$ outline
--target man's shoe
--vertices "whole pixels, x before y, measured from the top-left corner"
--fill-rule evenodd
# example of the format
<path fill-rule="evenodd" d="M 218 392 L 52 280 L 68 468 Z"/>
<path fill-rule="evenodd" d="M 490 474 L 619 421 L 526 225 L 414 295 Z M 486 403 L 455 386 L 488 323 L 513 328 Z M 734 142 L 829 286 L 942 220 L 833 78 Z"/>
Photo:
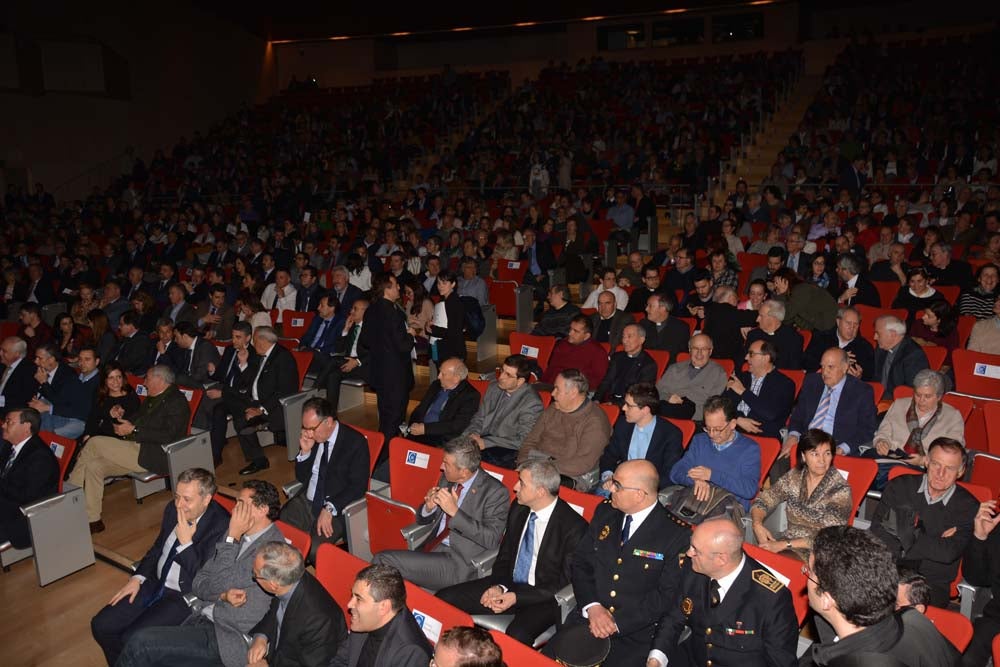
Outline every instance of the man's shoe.
<path fill-rule="evenodd" d="M 264 426 L 268 423 L 268 419 L 267 415 L 259 415 L 246 421 L 246 427 L 257 427 Z"/>
<path fill-rule="evenodd" d="M 103 532 L 105 530 L 105 526 L 100 518 L 99 520 L 89 523 L 89 529 L 91 534 L 95 534 Z"/>
<path fill-rule="evenodd" d="M 253 461 L 238 472 L 242 476 L 251 475 L 269 468 L 269 461 L 266 459 L 259 459 Z"/>

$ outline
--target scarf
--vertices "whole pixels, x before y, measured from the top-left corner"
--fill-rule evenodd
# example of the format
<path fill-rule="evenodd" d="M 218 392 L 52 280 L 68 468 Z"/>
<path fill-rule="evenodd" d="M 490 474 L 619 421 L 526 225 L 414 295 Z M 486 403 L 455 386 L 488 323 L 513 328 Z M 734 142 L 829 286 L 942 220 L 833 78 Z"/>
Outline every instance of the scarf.
<path fill-rule="evenodd" d="M 915 454 L 924 455 L 925 451 L 922 445 L 923 433 L 931 429 L 942 411 L 942 401 L 939 402 L 935 411 L 929 420 L 922 426 L 920 426 L 915 404 L 912 400 L 906 414 L 906 422 L 910 432 L 909 436 L 904 446 L 904 451 L 909 454 Z"/>

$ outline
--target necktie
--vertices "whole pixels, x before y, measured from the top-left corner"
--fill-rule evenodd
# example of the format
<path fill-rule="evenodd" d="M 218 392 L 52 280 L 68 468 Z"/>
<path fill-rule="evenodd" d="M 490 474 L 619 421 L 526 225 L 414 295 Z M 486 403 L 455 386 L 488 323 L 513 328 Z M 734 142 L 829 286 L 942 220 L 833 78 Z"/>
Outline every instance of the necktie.
<path fill-rule="evenodd" d="M 12 366 L 7 366 L 4 371 L 2 377 L 0 380 L 0 393 L 1 395 L 9 378 L 12 372 Z"/>
<path fill-rule="evenodd" d="M 621 542 L 620 546 L 624 547 L 630 537 L 630 532 L 632 520 L 632 515 L 626 515 L 624 524 L 621 535 Z"/>
<path fill-rule="evenodd" d="M 537 516 L 536 512 L 531 512 L 527 524 L 516 558 L 513 579 L 514 583 L 528 583 L 529 573 L 532 562 L 534 550 L 534 533 Z"/>
<path fill-rule="evenodd" d="M 9 457 L 4 466 L 1 474 L 0 472 L 0 478 L 5 478 L 11 469 L 15 460 L 15 452 L 12 446 L 11 448 Z"/>
<path fill-rule="evenodd" d="M 317 517 L 322 509 L 325 501 L 325 482 L 327 466 L 329 460 L 330 446 L 327 441 L 322 444 L 323 449 L 316 455 L 323 457 L 320 464 L 317 478 L 317 482 L 312 501 L 312 506 L 313 516 Z"/>
<path fill-rule="evenodd" d="M 354 348 L 355 341 L 356 341 L 360 331 L 360 324 L 354 324 L 351 329 L 350 333 L 348 334 L 347 343 L 345 350 L 345 355 L 351 356 Z"/>
<path fill-rule="evenodd" d="M 311 347 L 316 348 L 320 348 L 322 339 L 329 322 L 328 320 L 322 320 L 316 334 L 313 339 Z"/>
<path fill-rule="evenodd" d="M 215 315 L 217 313 L 217 309 L 214 305 L 210 307 L 210 313 L 211 315 Z"/>
<path fill-rule="evenodd" d="M 720 595 L 720 586 L 718 581 L 714 579 L 711 579 L 709 588 L 710 592 L 710 605 L 713 609 L 719 605 L 721 600 Z"/>
<path fill-rule="evenodd" d="M 832 392 L 828 387 L 824 389 L 824 393 L 815 413 L 814 417 L 811 421 L 809 427 L 810 429 L 821 428 L 826 418 L 830 408 Z"/>
<path fill-rule="evenodd" d="M 302 310 L 305 311 L 309 311 L 310 299 L 310 294 L 306 293 L 304 302 Z"/>
<path fill-rule="evenodd" d="M 163 597 L 166 587 L 166 579 L 175 559 L 179 545 L 179 541 L 176 538 L 168 553 L 162 569 L 159 573 L 159 583 L 155 592 L 145 603 L 145 607 L 149 608 L 159 601 Z"/>
<path fill-rule="evenodd" d="M 441 412 L 449 397 L 451 391 L 444 389 L 442 389 L 429 407 L 424 417 L 424 423 L 435 423 L 440 421 Z"/>

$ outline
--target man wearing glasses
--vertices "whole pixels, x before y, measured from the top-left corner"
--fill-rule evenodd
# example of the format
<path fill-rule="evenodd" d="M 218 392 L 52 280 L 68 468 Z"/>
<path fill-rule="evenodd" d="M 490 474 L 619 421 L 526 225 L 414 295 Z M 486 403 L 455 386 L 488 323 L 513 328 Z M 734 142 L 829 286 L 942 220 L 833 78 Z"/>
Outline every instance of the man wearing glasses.
<path fill-rule="evenodd" d="M 300 450 L 296 457 L 295 476 L 303 488 L 284 505 L 280 519 L 312 535 L 310 551 L 306 558 L 307 563 L 314 563 L 319 545 L 326 542 L 335 543 L 343 537 L 346 531 L 343 513 L 344 507 L 365 495 L 369 475 L 370 457 L 366 438 L 359 432 L 347 425 L 337 421 L 332 405 L 324 398 L 309 399 L 303 406 L 301 435 L 299 440 Z"/>
<path fill-rule="evenodd" d="M 645 460 L 632 460 L 619 465 L 608 483 L 612 490 L 610 501 L 599 506 L 574 555 L 571 579 L 577 606 L 567 619 L 563 629 L 549 643 L 543 652 L 551 656 L 561 642 L 557 639 L 564 629 L 587 623 L 592 636 L 598 639 L 610 639 L 610 652 L 603 663 L 607 665 L 641 665 L 649 653 L 657 626 L 675 600 L 677 580 L 675 564 L 677 555 L 687 548 L 690 536 L 686 528 L 672 521 L 657 500 L 659 478 L 654 465 Z"/>
<path fill-rule="evenodd" d="M 705 521 L 694 529 L 685 559 L 681 559 L 679 594 L 670 601 L 671 608 L 654 641 L 646 663 L 647 667 L 665 667 L 669 665 L 740 665 L 744 667 L 791 667 L 797 664 L 798 623 L 789 590 L 759 563 L 744 554 L 742 529 L 725 517 Z M 691 639 L 680 642 L 681 633 L 686 626 L 691 628 Z"/>
<path fill-rule="evenodd" d="M 689 359 L 671 364 L 656 384 L 661 399 L 659 411 L 660 416 L 678 419 L 690 419 L 701 421 L 703 417 L 703 405 L 708 397 L 720 394 L 726 389 L 727 375 L 722 366 L 712 360 L 713 342 L 706 334 L 692 336 L 688 342 Z"/>

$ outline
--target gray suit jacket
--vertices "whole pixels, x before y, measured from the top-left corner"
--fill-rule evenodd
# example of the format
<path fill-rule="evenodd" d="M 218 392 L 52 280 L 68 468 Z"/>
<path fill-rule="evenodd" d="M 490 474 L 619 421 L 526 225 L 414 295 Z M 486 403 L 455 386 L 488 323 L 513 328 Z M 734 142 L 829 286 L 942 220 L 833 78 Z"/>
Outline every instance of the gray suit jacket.
<path fill-rule="evenodd" d="M 501 447 L 518 451 L 524 439 L 532 429 L 543 410 L 541 399 L 535 390 L 526 384 L 509 397 L 504 399 L 505 405 L 500 408 L 503 391 L 493 379 L 469 426 L 463 431 L 462 436 L 477 434 L 482 437 L 487 447 Z"/>
<path fill-rule="evenodd" d="M 481 468 L 460 507 L 449 523 L 451 551 L 471 573 L 473 559 L 492 549 L 498 548 L 505 530 L 510 498 L 506 487 Z M 423 504 L 417 506 L 417 523 L 431 527 L 426 538 L 430 540 L 435 533 L 433 529 L 439 523 L 444 512 L 438 507 L 430 516 L 423 516 Z M 437 486 L 446 487 L 451 485 L 442 474 Z"/>
<path fill-rule="evenodd" d="M 693 417 L 694 421 L 701 421 L 703 414 L 703 406 L 706 399 L 714 395 L 720 395 L 726 388 L 727 374 L 720 364 L 710 361 L 692 380 L 688 376 L 688 372 L 691 367 L 690 359 L 670 365 L 656 385 L 661 400 L 666 400 L 669 395 L 675 393 L 692 401 L 696 407 Z"/>
<path fill-rule="evenodd" d="M 284 542 L 284 537 L 273 523 L 241 556 L 239 543 L 230 544 L 225 541 L 225 536 L 216 546 L 214 556 L 201 567 L 193 582 L 192 591 L 199 599 L 201 606 L 214 603 L 212 615 L 221 659 L 227 667 L 245 667 L 248 647 L 244 637 L 266 614 L 270 606 L 271 597 L 259 587 L 253 578 L 253 565 L 257 547 L 272 541 Z M 223 592 L 234 588 L 244 590 L 246 594 L 246 602 L 238 608 L 218 600 Z M 199 616 L 194 613 L 185 623 Z"/>

